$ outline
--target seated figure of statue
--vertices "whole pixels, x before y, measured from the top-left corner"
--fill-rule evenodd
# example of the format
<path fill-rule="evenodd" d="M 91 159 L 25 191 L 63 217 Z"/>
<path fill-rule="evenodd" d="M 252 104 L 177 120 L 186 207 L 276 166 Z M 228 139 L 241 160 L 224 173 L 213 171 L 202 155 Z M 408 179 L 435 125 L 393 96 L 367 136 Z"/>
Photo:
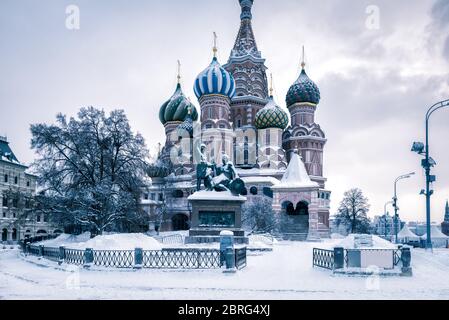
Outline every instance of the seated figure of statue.
<path fill-rule="evenodd" d="M 230 160 L 228 155 L 223 154 L 222 159 L 222 166 L 214 168 L 216 174 L 212 181 L 212 186 L 213 190 L 220 192 L 225 191 L 231 191 L 232 194 L 237 195 L 241 194 L 242 190 L 244 187 L 244 183 L 239 177 L 234 165 Z"/>

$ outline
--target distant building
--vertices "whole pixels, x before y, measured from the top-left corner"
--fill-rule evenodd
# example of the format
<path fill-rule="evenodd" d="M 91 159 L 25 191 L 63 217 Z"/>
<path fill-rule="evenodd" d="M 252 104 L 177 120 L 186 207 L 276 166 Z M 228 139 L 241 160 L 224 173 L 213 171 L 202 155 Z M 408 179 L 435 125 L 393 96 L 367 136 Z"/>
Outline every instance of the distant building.
<path fill-rule="evenodd" d="M 342 223 L 338 224 L 335 216 L 331 216 L 329 219 L 329 223 L 330 233 L 333 234 L 339 234 L 344 236 L 348 235 L 348 229 L 346 225 Z"/>
<path fill-rule="evenodd" d="M 19 218 L 24 216 L 24 210 L 31 210 L 31 199 L 35 194 L 37 177 L 26 172 L 28 167 L 20 163 L 10 147 L 6 137 L 0 137 L 0 200 L 1 204 L 0 209 L 0 221 L 1 243 L 13 243 L 21 239 L 35 236 L 39 234 L 45 234 L 61 231 L 53 227 L 47 222 L 47 216 L 41 215 L 23 220 Z"/>
<path fill-rule="evenodd" d="M 396 230 L 399 232 L 402 228 L 404 224 L 400 219 L 401 218 L 398 218 L 397 225 L 397 229 L 396 229 L 395 230 L 395 225 L 394 216 L 390 216 L 388 212 L 386 214 L 379 216 L 375 216 L 372 223 L 373 233 L 374 233 L 381 236 L 387 237 L 394 236 L 396 232 Z"/>
<path fill-rule="evenodd" d="M 441 230 L 444 234 L 449 236 L 449 203 L 448 201 L 446 202 L 445 213 L 444 220 L 441 225 Z"/>
<path fill-rule="evenodd" d="M 414 233 L 419 236 L 426 234 L 426 223 L 424 222 L 417 222 L 413 221 L 415 222 L 408 222 L 408 226 L 410 230 Z M 431 226 L 435 226 L 439 227 L 435 222 L 431 222 Z"/>

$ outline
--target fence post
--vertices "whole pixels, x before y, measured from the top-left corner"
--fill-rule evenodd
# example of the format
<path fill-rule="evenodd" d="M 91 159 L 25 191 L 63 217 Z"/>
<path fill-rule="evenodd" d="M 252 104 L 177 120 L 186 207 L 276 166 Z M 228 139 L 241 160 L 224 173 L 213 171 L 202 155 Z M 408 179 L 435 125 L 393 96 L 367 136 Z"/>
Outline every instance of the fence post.
<path fill-rule="evenodd" d="M 59 259 L 58 264 L 60 265 L 64 262 L 65 258 L 65 248 L 64 246 L 60 246 L 59 249 Z"/>
<path fill-rule="evenodd" d="M 42 258 L 44 257 L 44 245 L 40 245 L 39 248 L 39 257 Z"/>
<path fill-rule="evenodd" d="M 344 268 L 344 248 L 340 247 L 335 247 L 334 250 L 334 269 L 340 269 Z"/>
<path fill-rule="evenodd" d="M 220 232 L 220 265 L 222 266 L 226 264 L 226 256 L 227 248 L 230 248 L 234 249 L 234 233 L 231 231 L 224 230 Z"/>
<path fill-rule="evenodd" d="M 86 248 L 84 254 L 84 263 L 83 267 L 86 268 L 90 268 L 92 266 L 93 262 L 93 249 L 89 248 Z"/>
<path fill-rule="evenodd" d="M 411 259 L 411 253 L 410 248 L 406 247 L 402 247 L 401 250 L 401 257 L 402 265 L 401 272 L 401 276 L 412 276 Z"/>
<path fill-rule="evenodd" d="M 235 251 L 233 247 L 228 247 L 225 252 L 226 270 L 222 271 L 225 273 L 234 273 L 236 272 L 235 261 Z"/>
<path fill-rule="evenodd" d="M 143 265 L 143 249 L 141 248 L 135 248 L 134 253 L 134 269 L 141 269 Z"/>

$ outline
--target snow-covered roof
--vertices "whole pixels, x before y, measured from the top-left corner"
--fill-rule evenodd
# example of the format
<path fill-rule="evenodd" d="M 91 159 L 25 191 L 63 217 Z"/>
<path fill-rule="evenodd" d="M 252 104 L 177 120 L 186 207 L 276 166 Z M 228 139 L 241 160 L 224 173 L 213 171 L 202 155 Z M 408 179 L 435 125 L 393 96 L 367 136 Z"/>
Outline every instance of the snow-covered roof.
<path fill-rule="evenodd" d="M 431 239 L 448 239 L 449 237 L 444 234 L 435 226 L 431 226 Z M 427 233 L 423 235 L 420 237 L 423 239 L 427 238 Z"/>
<path fill-rule="evenodd" d="M 257 168 L 245 169 L 237 168 L 237 171 L 240 177 L 255 176 L 274 176 L 282 174 L 285 172 L 285 169 L 278 169 L 262 168 Z"/>
<path fill-rule="evenodd" d="M 278 184 L 272 188 L 304 188 L 319 187 L 318 183 L 311 180 L 308 174 L 304 164 L 302 160 L 298 154 L 293 153 L 289 164 L 279 184 Z"/>
<path fill-rule="evenodd" d="M 401 231 L 397 233 L 398 238 L 402 239 L 406 238 L 410 239 L 414 239 L 418 240 L 420 238 L 416 234 L 411 231 L 407 225 L 405 225 Z"/>
<path fill-rule="evenodd" d="M 247 177 L 241 177 L 241 178 L 245 183 L 246 184 L 253 184 L 264 183 L 268 183 L 272 185 L 276 185 L 279 184 L 280 181 L 277 179 L 273 177 L 267 176 L 249 176 Z"/>
<path fill-rule="evenodd" d="M 221 192 L 213 191 L 202 190 L 196 192 L 190 196 L 189 195 L 188 200 L 215 200 L 219 201 L 224 200 L 231 201 L 229 200 L 236 201 L 246 201 L 247 199 L 246 197 L 239 195 L 240 196 L 235 196 L 229 191 L 225 191 Z"/>
<path fill-rule="evenodd" d="M 9 143 L 6 138 L 7 137 L 1 137 L 0 135 L 0 161 L 2 161 L 21 166 L 25 167 L 17 158 L 12 150 L 9 145 Z"/>

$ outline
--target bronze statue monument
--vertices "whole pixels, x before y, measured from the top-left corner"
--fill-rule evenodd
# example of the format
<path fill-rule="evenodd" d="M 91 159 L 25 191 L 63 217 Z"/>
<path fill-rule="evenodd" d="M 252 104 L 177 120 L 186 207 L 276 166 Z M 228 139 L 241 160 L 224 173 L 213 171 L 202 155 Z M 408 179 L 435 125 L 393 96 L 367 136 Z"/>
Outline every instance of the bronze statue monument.
<path fill-rule="evenodd" d="M 230 160 L 227 154 L 222 154 L 222 166 L 216 166 L 215 162 L 209 163 L 207 160 L 206 149 L 206 145 L 202 144 L 200 148 L 200 162 L 197 166 L 197 191 L 200 191 L 202 182 L 207 190 L 220 192 L 229 191 L 234 195 L 240 195 L 245 187 L 244 183 L 239 177 L 234 165 Z"/>

